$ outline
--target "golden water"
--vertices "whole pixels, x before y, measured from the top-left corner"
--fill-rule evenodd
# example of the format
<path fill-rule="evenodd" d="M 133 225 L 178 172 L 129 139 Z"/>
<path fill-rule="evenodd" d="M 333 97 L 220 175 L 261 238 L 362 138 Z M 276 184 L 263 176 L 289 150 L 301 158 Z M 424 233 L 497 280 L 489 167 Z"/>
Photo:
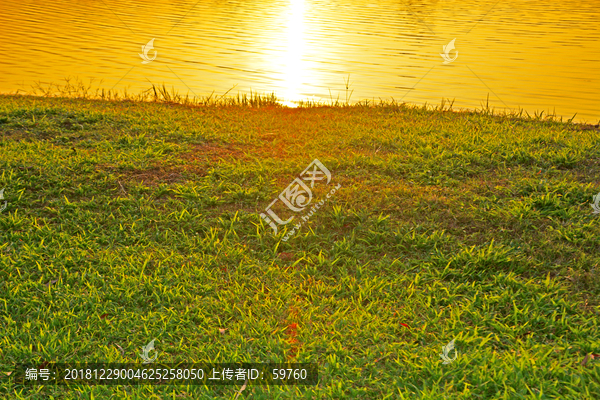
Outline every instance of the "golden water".
<path fill-rule="evenodd" d="M 489 94 L 489 105 L 497 110 L 522 108 L 529 112 L 554 112 L 568 120 L 576 113 L 575 122 L 599 123 L 600 117 L 600 3 L 594 1 L 566 0 L 543 2 L 528 0 L 241 0 L 148 0 L 2 0 L 0 7 L 0 92 L 30 91 L 33 84 L 61 83 L 67 76 L 87 83 L 94 78 L 96 86 L 132 93 L 148 89 L 150 82 L 176 88 L 180 93 L 201 96 L 224 93 L 236 85 L 232 93 L 273 93 L 289 102 L 305 99 L 328 101 L 338 98 L 343 101 L 352 93 L 349 101 L 391 99 L 418 104 L 440 104 L 442 98 L 455 99 L 454 108 L 479 108 Z M 155 60 L 142 65 L 141 47 L 154 38 L 154 49 L 147 54 Z M 456 49 L 448 53 L 454 61 L 444 65 L 440 52 L 453 38 Z M 346 92 L 345 81 L 349 76 L 350 86 Z"/>

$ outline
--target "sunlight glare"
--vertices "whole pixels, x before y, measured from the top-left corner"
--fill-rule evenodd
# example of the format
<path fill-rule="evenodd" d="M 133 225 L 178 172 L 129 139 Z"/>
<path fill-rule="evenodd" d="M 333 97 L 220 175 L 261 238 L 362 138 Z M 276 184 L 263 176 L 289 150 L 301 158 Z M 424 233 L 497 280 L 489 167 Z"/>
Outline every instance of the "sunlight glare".
<path fill-rule="evenodd" d="M 289 14 L 287 28 L 287 45 L 285 83 L 285 100 L 283 104 L 289 107 L 297 107 L 296 102 L 300 100 L 300 89 L 302 85 L 303 77 L 303 63 L 302 59 L 304 48 L 304 14 L 305 0 L 290 0 Z"/>

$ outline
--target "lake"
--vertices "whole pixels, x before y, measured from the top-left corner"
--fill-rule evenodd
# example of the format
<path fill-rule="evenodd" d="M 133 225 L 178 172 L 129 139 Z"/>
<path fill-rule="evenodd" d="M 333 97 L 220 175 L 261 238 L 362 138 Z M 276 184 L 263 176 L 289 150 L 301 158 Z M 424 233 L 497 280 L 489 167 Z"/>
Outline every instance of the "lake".
<path fill-rule="evenodd" d="M 543 2 L 527 0 L 421 0 L 247 0 L 243 1 L 185 0 L 98 0 L 3 0 L 0 9 L 0 92 L 30 91 L 32 85 L 58 83 L 69 77 L 104 88 L 135 93 L 149 88 L 152 83 L 173 87 L 180 93 L 199 96 L 242 93 L 273 93 L 290 106 L 301 100 L 329 101 L 394 100 L 421 105 L 425 103 L 439 105 L 443 99 L 455 100 L 454 108 L 481 108 L 489 95 L 489 105 L 498 111 L 522 108 L 531 114 L 535 112 L 554 113 L 567 120 L 577 113 L 574 122 L 600 122 L 600 3 L 571 0 Z M 153 39 L 152 48 L 144 55 L 142 47 Z M 453 40 L 453 48 L 443 49 Z"/>

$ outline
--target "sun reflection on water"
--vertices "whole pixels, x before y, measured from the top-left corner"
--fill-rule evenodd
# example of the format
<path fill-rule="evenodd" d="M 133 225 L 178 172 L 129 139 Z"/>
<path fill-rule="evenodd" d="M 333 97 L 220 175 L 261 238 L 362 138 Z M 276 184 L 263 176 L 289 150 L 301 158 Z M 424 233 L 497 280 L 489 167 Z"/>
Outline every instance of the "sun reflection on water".
<path fill-rule="evenodd" d="M 289 107 L 296 107 L 298 102 L 301 98 L 300 92 L 303 84 L 304 66 L 303 57 L 305 45 L 305 39 L 304 34 L 305 26 L 304 22 L 305 0 L 290 0 L 290 6 L 288 10 L 287 37 L 287 50 L 285 54 L 285 60 L 283 64 L 285 65 L 284 92 L 284 99 L 283 104 Z"/>

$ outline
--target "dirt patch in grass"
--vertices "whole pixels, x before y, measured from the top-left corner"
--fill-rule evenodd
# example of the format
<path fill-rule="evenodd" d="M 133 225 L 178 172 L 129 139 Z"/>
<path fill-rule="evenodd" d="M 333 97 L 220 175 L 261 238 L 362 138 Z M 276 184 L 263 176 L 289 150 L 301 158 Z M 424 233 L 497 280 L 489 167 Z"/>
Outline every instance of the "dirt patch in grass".
<path fill-rule="evenodd" d="M 190 172 L 202 176 L 206 176 L 206 169 L 196 168 L 192 165 L 180 165 L 176 166 L 156 165 L 146 169 L 137 169 L 133 168 L 121 169 L 117 167 L 103 164 L 97 167 L 97 171 L 104 171 L 113 173 L 118 176 L 119 182 L 126 182 L 130 183 L 135 182 L 143 183 L 149 186 L 157 186 L 162 183 L 172 184 L 181 182 L 186 179 L 185 172 Z"/>
<path fill-rule="evenodd" d="M 222 145 L 218 144 L 191 144 L 191 150 L 187 152 L 181 153 L 178 157 L 189 162 L 219 162 L 220 160 L 241 159 L 247 159 L 247 153 L 245 153 L 239 145 L 227 144 Z"/>
<path fill-rule="evenodd" d="M 25 130 L 18 130 L 0 130 L 0 137 L 3 138 L 12 140 L 16 142 L 27 140 L 28 141 L 32 141 L 36 139 L 36 136 L 29 131 Z"/>
<path fill-rule="evenodd" d="M 578 124 L 574 126 L 575 128 L 575 130 L 584 131 L 589 130 L 593 130 L 600 131 L 600 124 L 593 125 L 591 124 Z"/>
<path fill-rule="evenodd" d="M 121 181 L 134 182 L 144 182 L 144 184 L 151 186 L 156 186 L 161 183 L 165 183 L 169 184 L 181 182 L 186 179 L 191 178 L 190 174 L 201 176 L 206 176 L 209 169 L 216 164 L 233 160 L 243 160 L 248 158 L 244 152 L 239 148 L 232 145 L 227 145 L 205 144 L 201 145 L 193 144 L 191 150 L 177 155 L 175 158 L 182 163 L 170 164 L 157 162 L 152 166 L 146 169 L 126 168 L 122 168 L 112 165 L 101 164 L 97 166 L 97 170 L 110 172 L 119 176 Z"/>
<path fill-rule="evenodd" d="M 152 185 L 156 185 L 160 183 L 177 183 L 182 181 L 183 179 L 181 172 L 176 169 L 163 166 L 156 166 L 143 170 L 136 169 L 129 172 L 127 178 L 131 180 L 142 182 Z"/>

